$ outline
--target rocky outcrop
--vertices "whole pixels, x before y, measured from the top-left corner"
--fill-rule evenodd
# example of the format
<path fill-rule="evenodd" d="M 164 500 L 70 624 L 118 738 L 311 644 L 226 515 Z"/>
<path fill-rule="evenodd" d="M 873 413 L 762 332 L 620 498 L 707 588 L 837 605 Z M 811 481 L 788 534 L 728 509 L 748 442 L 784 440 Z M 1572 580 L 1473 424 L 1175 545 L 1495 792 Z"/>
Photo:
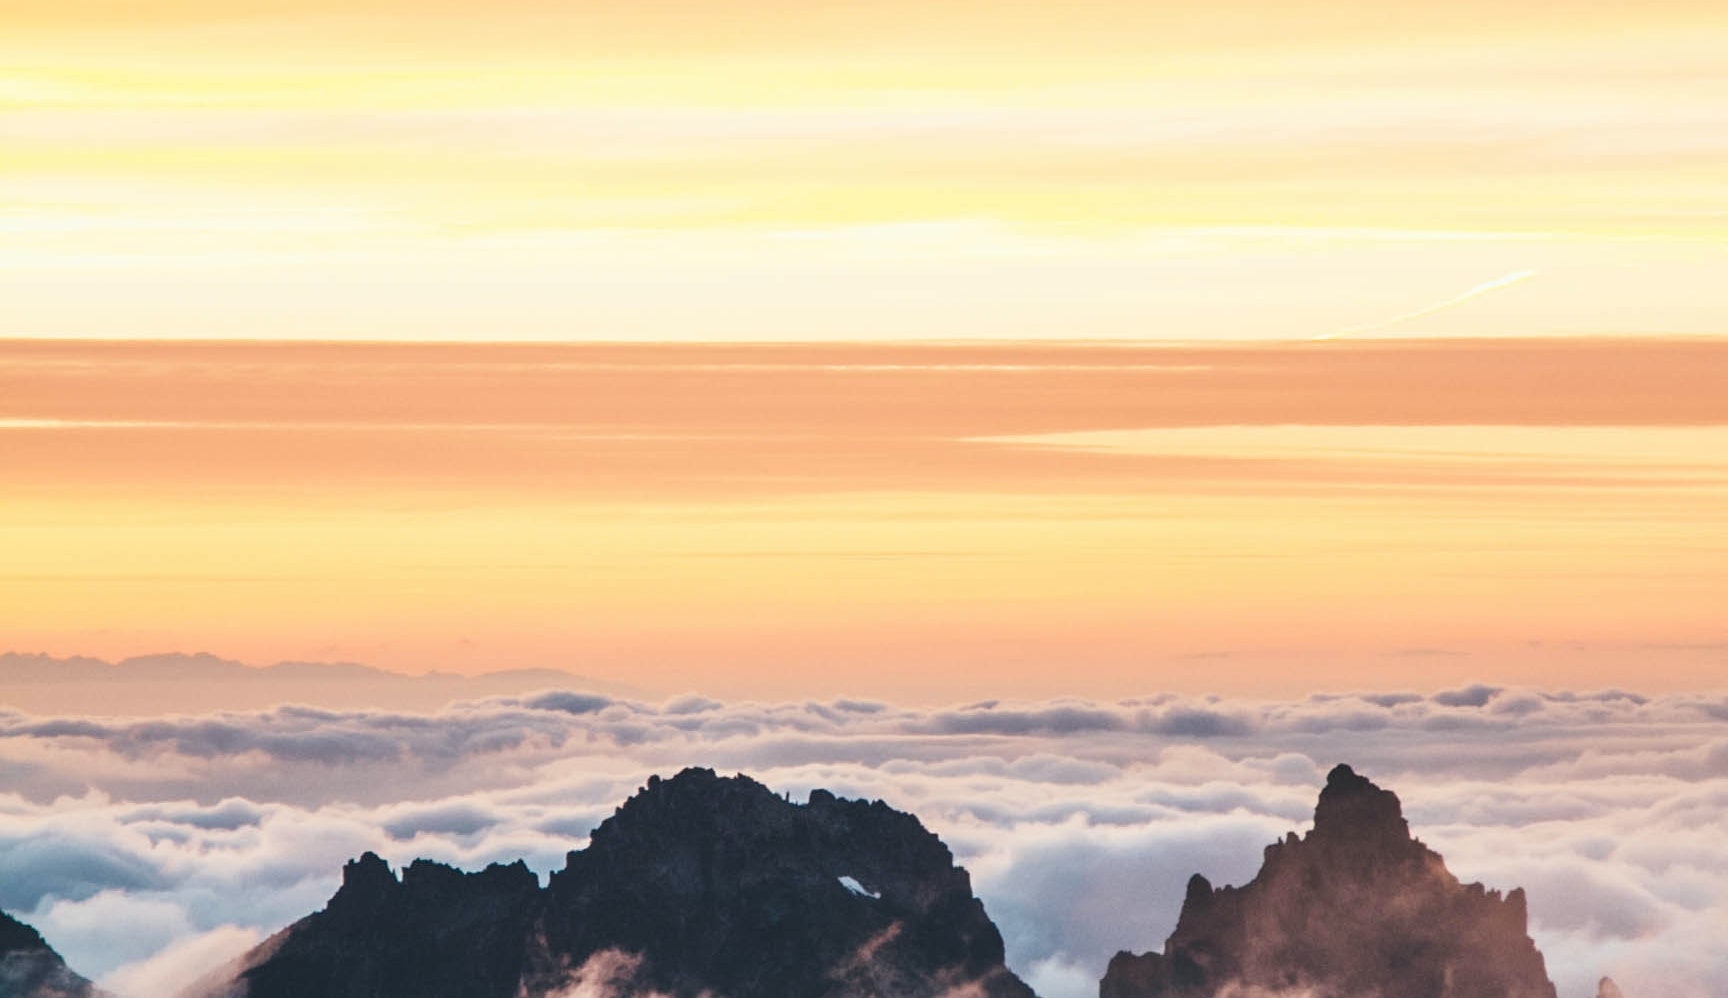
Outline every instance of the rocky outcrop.
<path fill-rule="evenodd" d="M 69 970 L 63 960 L 32 927 L 0 912 L 0 998 L 102 998 L 90 982 Z"/>
<path fill-rule="evenodd" d="M 514 998 L 541 893 L 537 877 L 521 863 L 466 874 L 445 865 L 422 860 L 405 867 L 399 880 L 380 857 L 370 852 L 344 866 L 342 885 L 323 910 L 294 924 L 253 951 L 229 979 L 203 993 L 246 998 L 417 996 L 428 998 Z"/>
<path fill-rule="evenodd" d="M 1397 797 L 1342 765 L 1331 771 L 1316 808 L 1313 830 L 1268 846 L 1260 873 L 1245 886 L 1216 888 L 1199 875 L 1190 880 L 1176 929 L 1160 954 L 1119 953 L 1111 962 L 1100 986 L 1101 998 L 1206 998 L 1294 995 L 1312 998 L 1556 998 L 1542 958 L 1527 933 L 1525 896 L 1520 888 L 1503 895 L 1477 884 L 1462 885 L 1445 867 L 1441 857 L 1411 836 Z"/>
<path fill-rule="evenodd" d="M 969 984 L 982 996 L 1029 996 L 1031 992 L 1005 969 L 1002 940 L 948 849 L 913 817 L 876 802 L 842 800 L 818 790 L 804 806 L 790 804 L 747 778 L 722 779 L 707 771 L 691 770 L 670 781 L 655 780 L 595 831 L 588 849 L 570 854 L 566 868 L 552 877 L 545 926 L 546 953 L 557 963 L 611 950 L 641 957 L 636 986 L 689 995 L 708 989 L 731 998 L 804 995 L 936 995 Z"/>
<path fill-rule="evenodd" d="M 974 998 L 1032 998 L 1030 990 L 1005 968 L 1002 939 L 946 847 L 914 818 L 878 802 L 850 801 L 817 790 L 806 804 L 794 804 L 752 780 L 691 768 L 668 780 L 654 779 L 596 830 L 587 849 L 572 852 L 544 890 L 521 863 L 468 874 L 420 860 L 396 875 L 371 853 L 345 867 L 343 884 L 325 909 L 291 926 L 252 952 L 204 994 L 253 998 L 526 998 L 575 995 L 747 998 L 934 998 L 955 993 Z"/>

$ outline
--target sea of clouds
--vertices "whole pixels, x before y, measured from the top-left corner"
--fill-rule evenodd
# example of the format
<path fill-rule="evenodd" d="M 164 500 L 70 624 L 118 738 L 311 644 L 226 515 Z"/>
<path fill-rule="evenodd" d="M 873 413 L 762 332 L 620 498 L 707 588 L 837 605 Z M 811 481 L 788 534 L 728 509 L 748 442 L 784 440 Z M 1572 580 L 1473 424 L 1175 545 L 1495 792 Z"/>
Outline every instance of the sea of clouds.
<path fill-rule="evenodd" d="M 989 702 L 938 709 L 865 701 L 754 703 L 687 697 L 655 704 L 567 691 L 459 702 L 433 713 L 304 708 L 134 719 L 46 717 L 0 711 L 0 907 L 35 924 L 74 967 L 129 998 L 157 998 L 322 904 L 338 885 L 343 862 L 370 848 L 398 865 L 423 856 L 470 868 L 521 857 L 544 875 L 650 776 L 694 765 L 747 774 L 800 800 L 816 786 L 913 811 L 951 846 L 1005 937 L 1010 964 L 1046 998 L 1091 998 L 1111 953 L 1162 947 L 1191 872 L 1223 885 L 1252 877 L 1268 842 L 1307 825 L 1326 770 L 1342 760 L 1400 795 L 1413 828 L 1463 880 L 1528 889 L 1533 931 L 1563 998 L 1590 998 L 1600 975 L 1613 975 L 1630 998 L 1728 998 L 1728 694 L 1654 697 L 1475 687 L 1432 694 L 1341 694 L 1281 702 L 1165 696 L 1122 701 Z"/>

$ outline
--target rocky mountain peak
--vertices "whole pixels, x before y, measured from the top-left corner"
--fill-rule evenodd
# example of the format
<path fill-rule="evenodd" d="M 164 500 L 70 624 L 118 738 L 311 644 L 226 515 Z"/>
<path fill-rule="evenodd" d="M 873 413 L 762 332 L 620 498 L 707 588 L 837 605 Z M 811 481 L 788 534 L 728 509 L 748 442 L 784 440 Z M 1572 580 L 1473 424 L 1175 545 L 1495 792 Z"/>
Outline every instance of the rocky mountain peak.
<path fill-rule="evenodd" d="M 652 777 L 591 834 L 589 849 L 609 850 L 652 839 L 706 837 L 733 840 L 772 835 L 787 820 L 786 801 L 748 776 L 721 777 L 711 769 L 687 768 L 670 778 Z"/>
<path fill-rule="evenodd" d="M 1312 838 L 1345 842 L 1361 842 L 1377 840 L 1400 842 L 1411 839 L 1407 821 L 1403 817 L 1401 803 L 1394 792 L 1379 787 L 1346 764 L 1339 764 L 1331 770 L 1316 805 Z"/>
<path fill-rule="evenodd" d="M 1411 836 L 1397 796 L 1343 765 L 1333 768 L 1319 797 L 1313 829 L 1300 839 L 1293 833 L 1268 847 L 1260 874 L 1244 886 L 1215 888 L 1200 875 L 1190 879 L 1178 922 L 1162 953 L 1117 954 L 1100 985 L 1101 998 L 1212 998 L 1223 994 L 1303 992 L 1330 998 L 1555 998 L 1542 958 L 1527 934 L 1524 892 L 1515 889 L 1505 896 L 1477 884 L 1463 885 L 1447 871 L 1442 858 Z"/>
<path fill-rule="evenodd" d="M 1423 875 L 1438 859 L 1412 835 L 1398 796 L 1355 772 L 1350 766 L 1341 764 L 1333 768 L 1315 806 L 1313 828 L 1297 842 L 1294 835 L 1268 849 L 1268 864 L 1289 858 L 1272 853 L 1300 854 L 1324 866 L 1333 877 L 1361 879 L 1382 877 L 1393 869 L 1405 869 L 1407 875 Z"/>
<path fill-rule="evenodd" d="M 400 883 L 385 861 L 375 853 L 368 851 L 356 860 L 351 860 L 344 865 L 342 885 L 328 904 L 328 910 L 340 913 L 373 911 L 393 897 L 400 887 Z"/>
<path fill-rule="evenodd" d="M 965 984 L 982 996 L 1031 996 L 1005 967 L 1002 940 L 948 849 L 915 818 L 877 802 L 844 800 L 821 790 L 800 805 L 743 776 L 722 777 L 707 769 L 687 769 L 668 780 L 652 779 L 593 833 L 588 848 L 570 853 L 565 869 L 552 876 L 543 926 L 550 954 L 626 953 L 641 959 L 631 979 L 640 989 L 694 995 L 705 989 L 731 997 L 808 995 L 938 995 Z M 555 959 L 541 971 L 548 979 L 569 970 Z"/>
<path fill-rule="evenodd" d="M 397 874 L 371 852 L 345 865 L 342 885 L 323 911 L 303 919 L 249 954 L 223 982 L 198 994 L 255 998 L 532 998 L 556 995 L 723 995 L 727 998 L 929 998 L 960 993 L 975 998 L 1033 998 L 1029 989 L 1004 967 L 1003 941 L 947 848 L 914 818 L 878 802 L 847 800 L 819 790 L 801 805 L 744 776 L 723 777 L 708 769 L 687 769 L 668 779 L 653 777 L 593 832 L 586 848 L 572 851 L 544 889 L 521 862 L 470 873 L 419 859 Z"/>

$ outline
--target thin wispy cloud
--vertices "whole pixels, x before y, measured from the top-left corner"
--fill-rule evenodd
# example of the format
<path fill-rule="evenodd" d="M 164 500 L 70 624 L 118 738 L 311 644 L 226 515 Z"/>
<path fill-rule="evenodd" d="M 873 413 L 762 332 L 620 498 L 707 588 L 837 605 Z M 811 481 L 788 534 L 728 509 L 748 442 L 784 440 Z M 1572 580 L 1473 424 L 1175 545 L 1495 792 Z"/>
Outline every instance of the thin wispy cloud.
<path fill-rule="evenodd" d="M 1316 336 L 1316 340 L 1327 340 L 1356 335 L 1386 331 L 1414 320 L 1453 308 L 1495 291 L 1506 288 L 1535 277 L 1537 272 L 1533 270 L 1518 270 L 1476 285 L 1462 292 L 1434 303 L 1380 320 L 1344 328 Z"/>

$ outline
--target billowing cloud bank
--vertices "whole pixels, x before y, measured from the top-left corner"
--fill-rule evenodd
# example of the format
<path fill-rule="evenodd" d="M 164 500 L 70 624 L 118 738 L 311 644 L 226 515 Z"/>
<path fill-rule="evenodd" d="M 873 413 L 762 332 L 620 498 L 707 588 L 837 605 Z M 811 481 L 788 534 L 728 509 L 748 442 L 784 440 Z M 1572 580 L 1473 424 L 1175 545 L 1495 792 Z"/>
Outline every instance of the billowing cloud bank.
<path fill-rule="evenodd" d="M 1530 890 L 1533 930 L 1565 998 L 1588 996 L 1606 972 L 1634 996 L 1728 997 L 1728 695 L 1667 697 L 1473 688 L 1428 695 L 1337 695 L 1285 702 L 1159 697 L 1119 702 L 984 703 L 949 709 L 909 708 L 874 702 L 724 703 L 692 696 L 655 705 L 562 691 L 461 703 L 433 715 L 302 708 L 134 720 L 0 716 L 0 906 L 34 922 L 77 968 L 136 998 L 152 998 L 322 903 L 337 885 L 341 862 L 369 848 L 400 864 L 420 855 L 469 866 L 522 857 L 544 874 L 650 774 L 696 765 L 749 773 L 798 799 L 818 785 L 913 811 L 952 845 L 1007 939 L 1011 964 L 1048 998 L 1090 996 L 1112 951 L 1157 947 L 1173 924 L 1189 873 L 1237 884 L 1253 874 L 1265 843 L 1307 823 L 1326 767 L 1344 760 L 1401 794 L 1414 829 L 1465 879 Z"/>

